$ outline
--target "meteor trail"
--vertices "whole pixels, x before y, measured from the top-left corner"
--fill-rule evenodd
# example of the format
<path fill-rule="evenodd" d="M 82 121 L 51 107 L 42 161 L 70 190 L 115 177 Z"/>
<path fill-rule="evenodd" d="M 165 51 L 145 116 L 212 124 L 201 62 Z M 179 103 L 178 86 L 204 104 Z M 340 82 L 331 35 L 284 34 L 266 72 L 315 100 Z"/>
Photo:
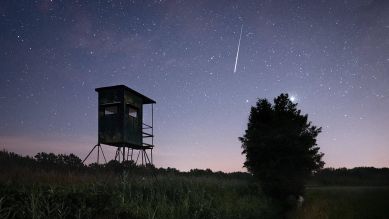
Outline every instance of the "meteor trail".
<path fill-rule="evenodd" d="M 234 73 L 236 73 L 237 64 L 239 55 L 240 44 L 241 40 L 242 33 L 243 23 L 241 26 L 240 36 L 238 44 L 237 52 L 236 57 L 234 69 Z"/>

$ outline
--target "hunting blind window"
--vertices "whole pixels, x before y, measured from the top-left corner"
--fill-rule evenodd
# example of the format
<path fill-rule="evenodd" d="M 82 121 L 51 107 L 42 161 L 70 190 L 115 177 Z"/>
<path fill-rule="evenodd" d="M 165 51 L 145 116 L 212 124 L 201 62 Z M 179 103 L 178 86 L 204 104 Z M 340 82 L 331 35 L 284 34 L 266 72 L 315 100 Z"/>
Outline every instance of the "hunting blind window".
<path fill-rule="evenodd" d="M 118 110 L 118 108 L 115 104 L 114 106 L 106 106 L 104 110 L 104 115 L 112 115 L 117 114 Z"/>
<path fill-rule="evenodd" d="M 137 118 L 137 109 L 129 105 L 128 106 L 128 115 L 134 118 Z"/>

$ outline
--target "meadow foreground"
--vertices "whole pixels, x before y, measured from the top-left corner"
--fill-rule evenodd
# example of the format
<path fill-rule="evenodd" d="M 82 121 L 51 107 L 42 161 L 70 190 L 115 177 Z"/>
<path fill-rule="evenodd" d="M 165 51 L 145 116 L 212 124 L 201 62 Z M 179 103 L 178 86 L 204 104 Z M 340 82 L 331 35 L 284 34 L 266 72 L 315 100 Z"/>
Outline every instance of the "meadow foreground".
<path fill-rule="evenodd" d="M 251 174 L 239 172 L 233 173 L 213 172 L 209 169 L 205 170 L 194 169 L 188 172 L 181 172 L 173 168 L 139 167 L 130 162 L 121 164 L 115 160 L 103 165 L 92 164 L 88 166 L 82 165 L 80 160 L 74 155 L 58 155 L 41 153 L 33 158 L 2 151 L 0 155 L 0 212 L 0 218 L 132 218 L 136 219 L 151 218 L 171 219 L 192 218 L 248 219 L 263 218 L 280 218 L 280 210 L 277 205 L 265 196 L 259 188 L 258 182 Z M 360 168 L 348 169 L 335 169 L 327 168 L 316 174 L 307 188 L 302 205 L 289 212 L 286 218 L 389 218 L 389 202 L 388 169 Z"/>

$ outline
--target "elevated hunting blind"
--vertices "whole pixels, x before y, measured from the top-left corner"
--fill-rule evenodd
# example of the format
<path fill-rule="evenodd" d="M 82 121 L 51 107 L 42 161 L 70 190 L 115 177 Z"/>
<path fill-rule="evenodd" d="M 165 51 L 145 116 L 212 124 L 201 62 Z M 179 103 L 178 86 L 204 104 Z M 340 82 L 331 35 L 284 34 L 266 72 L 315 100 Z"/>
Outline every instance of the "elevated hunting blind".
<path fill-rule="evenodd" d="M 98 94 L 98 144 L 95 146 L 84 160 L 85 161 L 94 149 L 97 147 L 97 163 L 99 160 L 100 149 L 105 159 L 105 156 L 101 148 L 101 144 L 117 147 L 115 158 L 115 160 L 133 160 L 136 164 L 141 154 L 142 165 L 146 163 L 152 164 L 152 150 L 154 146 L 153 137 L 153 105 L 157 102 L 123 85 L 114 86 L 97 88 L 95 90 Z M 151 124 L 145 124 L 143 118 L 144 112 L 143 105 L 151 104 Z M 133 158 L 134 150 L 139 151 L 136 161 Z M 145 150 L 150 150 L 151 156 L 151 161 L 149 158 Z"/>

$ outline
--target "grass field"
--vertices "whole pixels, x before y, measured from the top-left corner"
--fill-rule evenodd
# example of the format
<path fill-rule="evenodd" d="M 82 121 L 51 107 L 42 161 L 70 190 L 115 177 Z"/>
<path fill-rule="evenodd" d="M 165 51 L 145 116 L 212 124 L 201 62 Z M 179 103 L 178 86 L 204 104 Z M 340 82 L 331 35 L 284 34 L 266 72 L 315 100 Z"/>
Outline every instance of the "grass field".
<path fill-rule="evenodd" d="M 336 187 L 332 186 L 330 187 L 314 187 L 308 188 L 304 204 L 292 217 L 295 218 L 307 219 L 312 218 L 322 219 L 326 218 L 335 219 L 344 219 L 348 218 L 353 219 L 369 219 L 367 218 L 376 219 L 389 219 L 389 187 L 342 187 Z"/>
<path fill-rule="evenodd" d="M 0 218 L 167 218 L 246 218 L 271 217 L 268 204 L 258 191 L 256 186 L 249 182 L 242 180 L 224 180 L 213 177 L 190 177 L 170 175 L 158 176 L 158 178 L 147 176 L 132 176 L 124 174 L 118 177 L 108 176 L 97 180 L 89 176 L 72 175 L 64 182 L 57 180 L 55 174 L 37 173 L 36 179 L 42 179 L 41 183 L 35 182 L 31 183 L 2 180 L 0 188 Z"/>
<path fill-rule="evenodd" d="M 144 176 L 127 174 L 87 174 L 77 173 L 59 174 L 55 172 L 39 171 L 19 174 L 14 170 L 10 176 L 0 178 L 0 218 L 140 218 L 205 218 L 277 218 L 272 205 L 261 193 L 253 182 L 241 179 L 227 179 L 218 177 L 190 176 L 181 176 L 173 174 L 166 174 L 155 177 L 151 175 Z M 301 207 L 289 214 L 289 218 L 389 218 L 389 187 L 312 187 L 308 188 L 304 203 Z"/>
<path fill-rule="evenodd" d="M 151 175 L 132 175 L 127 173 L 119 174 L 98 173 L 96 174 L 72 172 L 59 174 L 51 171 L 29 171 L 19 170 L 11 170 L 8 174 L 1 174 L 0 181 L 0 218 L 140 218 L 221 218 L 278 218 L 274 211 L 274 207 L 261 193 L 255 183 L 245 179 L 230 179 L 213 176 L 185 176 L 173 174 L 166 174 L 155 177 Z M 308 187 L 303 206 L 289 214 L 289 218 L 389 218 L 389 187 Z"/>
<path fill-rule="evenodd" d="M 226 173 L 195 169 L 188 172 L 181 172 L 173 168 L 163 168 L 127 166 L 116 162 L 110 162 L 105 165 L 84 166 L 78 157 L 51 154 L 41 155 L 42 159 L 26 157 L 4 151 L 0 153 L 0 219 L 5 218 L 113 218 L 148 219 L 156 218 L 165 219 L 230 219 L 285 218 L 277 214 L 280 208 L 264 196 L 253 177 L 246 173 Z M 311 181 L 311 185 L 317 185 L 307 187 L 305 199 L 301 207 L 289 211 L 286 218 L 317 219 L 326 218 L 343 219 L 366 218 L 389 219 L 389 178 L 387 169 L 362 168 L 348 169 L 327 169 Z"/>

